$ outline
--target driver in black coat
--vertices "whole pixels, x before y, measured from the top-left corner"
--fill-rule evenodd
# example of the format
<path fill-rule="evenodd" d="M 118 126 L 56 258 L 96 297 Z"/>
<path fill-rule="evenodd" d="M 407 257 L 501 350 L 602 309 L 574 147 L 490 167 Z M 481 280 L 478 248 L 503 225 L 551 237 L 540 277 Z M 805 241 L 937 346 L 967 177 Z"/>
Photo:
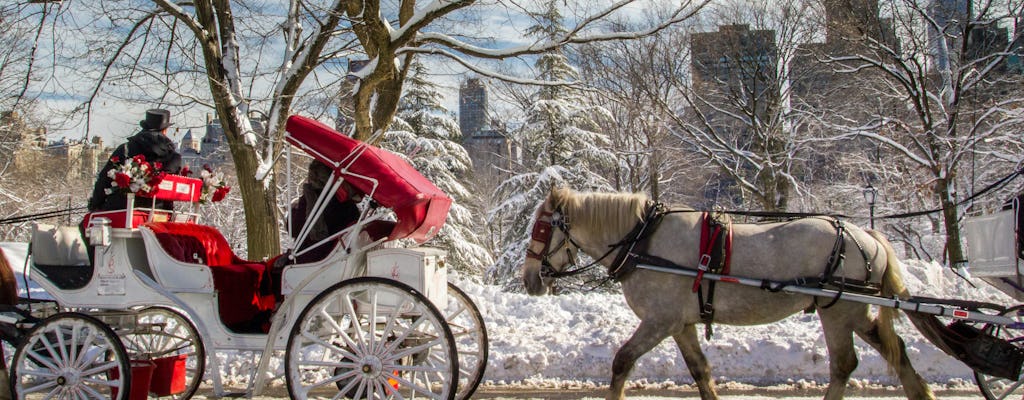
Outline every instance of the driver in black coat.
<path fill-rule="evenodd" d="M 123 209 L 127 208 L 127 195 L 118 190 L 108 195 L 105 190 L 111 188 L 112 179 L 108 176 L 108 172 L 124 161 L 139 154 L 144 155 L 147 162 L 151 163 L 158 162 L 162 164 L 161 170 L 168 173 L 175 174 L 180 171 L 182 162 L 173 142 L 166 135 L 167 128 L 172 125 L 170 121 L 170 111 L 162 109 L 151 109 L 146 112 L 145 120 L 140 121 L 142 131 L 128 138 L 127 142 L 117 147 L 106 164 L 99 173 L 88 206 L 89 212 Z M 173 203 L 169 201 L 157 201 L 155 205 L 153 199 L 137 196 L 133 206 L 149 208 L 153 207 L 169 210 L 173 209 Z"/>

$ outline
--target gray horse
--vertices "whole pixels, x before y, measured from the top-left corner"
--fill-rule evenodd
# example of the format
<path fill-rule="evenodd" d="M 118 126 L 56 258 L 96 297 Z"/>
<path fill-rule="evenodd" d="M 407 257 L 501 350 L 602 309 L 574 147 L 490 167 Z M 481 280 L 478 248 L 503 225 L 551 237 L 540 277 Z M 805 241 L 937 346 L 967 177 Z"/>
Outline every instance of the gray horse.
<path fill-rule="evenodd" d="M 835 221 L 824 217 L 765 224 L 734 224 L 730 275 L 780 281 L 821 275 L 839 239 L 845 241 L 845 265 L 833 273 L 838 277 L 875 282 L 881 296 L 907 298 L 909 294 L 903 285 L 897 259 L 889 243 L 877 233 L 845 224 L 845 233 L 837 232 Z M 746 286 L 719 283 L 713 302 L 715 324 L 754 325 L 770 323 L 813 307 L 820 316 L 830 360 L 830 381 L 824 399 L 841 399 L 851 374 L 858 364 L 853 341 L 853 332 L 880 352 L 899 378 L 910 399 L 933 399 L 933 393 L 909 362 L 902 339 L 894 331 L 893 322 L 898 310 L 882 307 L 876 315 L 867 304 L 819 298 L 803 295 L 781 294 Z M 610 246 L 621 242 L 644 218 L 650 204 L 645 196 L 636 194 L 578 193 L 565 189 L 555 189 L 537 211 L 534 233 L 522 271 L 526 290 L 533 295 L 545 295 L 558 274 L 574 261 L 576 250 L 586 252 L 608 268 L 622 249 L 609 251 Z M 694 288 L 694 278 L 640 268 L 621 277 L 622 290 L 628 305 L 641 321 L 633 335 L 616 353 L 613 363 L 609 399 L 624 399 L 624 384 L 637 359 L 670 336 L 679 348 L 703 399 L 716 399 L 717 395 L 708 362 L 700 347 L 696 325 L 702 321 Z M 649 238 L 647 254 L 684 266 L 698 266 L 701 212 L 677 212 L 665 214 Z M 939 322 L 929 315 L 908 313 L 915 325 L 928 337 L 927 327 Z"/>

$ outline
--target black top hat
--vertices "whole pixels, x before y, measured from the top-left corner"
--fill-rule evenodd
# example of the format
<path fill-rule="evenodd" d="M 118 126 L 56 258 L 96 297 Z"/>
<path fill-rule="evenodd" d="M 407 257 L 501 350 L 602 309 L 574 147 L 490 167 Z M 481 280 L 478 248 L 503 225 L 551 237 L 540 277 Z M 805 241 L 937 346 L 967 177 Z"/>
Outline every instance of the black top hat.
<path fill-rule="evenodd" d="M 140 121 L 140 126 L 145 129 L 150 130 L 162 130 L 173 124 L 170 121 L 170 111 L 163 109 L 151 109 L 146 111 L 146 116 L 145 120 Z"/>

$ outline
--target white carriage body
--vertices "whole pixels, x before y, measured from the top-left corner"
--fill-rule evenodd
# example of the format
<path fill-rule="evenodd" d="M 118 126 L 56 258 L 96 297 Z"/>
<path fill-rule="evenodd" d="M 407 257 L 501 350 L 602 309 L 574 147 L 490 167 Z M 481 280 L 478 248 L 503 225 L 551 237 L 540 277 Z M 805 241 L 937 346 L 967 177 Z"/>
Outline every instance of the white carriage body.
<path fill-rule="evenodd" d="M 68 236 L 78 237 L 78 229 L 71 227 L 55 228 L 39 225 L 31 247 L 31 278 L 64 308 L 95 310 L 128 310 L 154 306 L 165 306 L 182 311 L 195 325 L 209 352 L 229 350 L 262 351 L 284 350 L 296 318 L 315 297 L 337 283 L 360 276 L 384 277 L 407 284 L 442 309 L 447 303 L 447 274 L 444 251 L 430 248 L 378 248 L 385 241 L 407 238 L 422 242 L 436 235 L 444 221 L 451 200 L 397 156 L 350 139 L 331 136 L 324 140 L 317 136 L 331 130 L 311 120 L 292 117 L 286 137 L 291 143 L 333 168 L 334 173 L 308 217 L 311 222 L 323 214 L 324 204 L 339 190 L 343 179 L 367 195 L 362 204 L 363 211 L 358 221 L 327 239 L 339 242 L 324 259 L 302 265 L 293 260 L 303 249 L 296 250 L 281 271 L 279 294 L 285 300 L 276 306 L 267 333 L 239 333 L 228 328 L 221 314 L 221 292 L 217 286 L 212 264 L 199 253 L 171 254 L 165 247 L 168 235 L 160 236 L 162 227 L 187 225 L 210 230 L 223 241 L 216 229 L 196 224 L 196 214 L 153 210 L 130 209 L 95 214 L 86 219 L 87 231 L 95 250 L 93 267 L 87 264 L 82 240 L 68 240 Z M 392 220 L 392 228 L 386 236 L 372 239 L 364 231 L 372 223 Z M 56 282 L 55 276 L 65 272 L 80 275 L 86 282 L 72 287 Z M 164 189 L 197 202 L 199 198 L 195 185 L 187 189 L 174 184 Z M 263 265 L 269 271 L 272 261 L 252 262 L 239 259 L 232 254 L 235 262 Z M 371 158 L 378 164 L 367 167 L 355 165 L 362 158 Z M 404 192 L 396 193 L 387 186 L 396 182 Z M 297 236 L 300 243 L 310 229 L 307 225 Z M 353 147 L 339 154 L 339 143 Z M 386 177 L 375 176 L 377 170 L 386 170 Z M 264 374 L 257 374 L 257 392 Z M 378 209 L 369 207 L 371 201 L 384 207 Z M 401 165 L 380 168 L 381 163 Z M 219 390 L 219 377 L 214 377 L 215 387 Z M 110 217 L 121 226 L 111 227 Z M 292 155 L 288 152 L 289 176 Z M 258 371 L 267 367 L 262 359 Z M 385 300 L 374 304 L 390 304 Z"/>
<path fill-rule="evenodd" d="M 965 219 L 964 230 L 967 240 L 967 247 L 969 262 L 969 270 L 972 276 L 978 277 L 1017 300 L 1024 301 L 1024 263 L 1021 257 L 1018 238 L 1021 234 L 1018 224 L 1021 207 L 1015 200 L 1010 207 L 988 214 L 969 216 Z"/>
<path fill-rule="evenodd" d="M 1016 243 L 1016 213 L 1014 209 L 1008 209 L 989 214 L 967 218 L 964 227 L 967 238 L 971 275 L 978 277 L 1011 277 L 1022 273 L 1019 260 Z"/>
<path fill-rule="evenodd" d="M 444 251 L 436 248 L 393 248 L 373 250 L 367 254 L 367 276 L 376 276 L 396 280 L 406 284 L 421 292 L 434 304 L 447 304 L 447 271 Z M 394 300 L 384 302 L 394 305 Z"/>

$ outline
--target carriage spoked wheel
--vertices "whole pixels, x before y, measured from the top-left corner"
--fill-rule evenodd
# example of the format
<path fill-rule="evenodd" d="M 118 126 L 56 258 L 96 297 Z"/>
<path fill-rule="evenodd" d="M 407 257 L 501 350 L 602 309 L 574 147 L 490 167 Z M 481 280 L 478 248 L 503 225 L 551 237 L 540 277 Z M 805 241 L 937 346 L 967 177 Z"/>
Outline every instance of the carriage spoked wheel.
<path fill-rule="evenodd" d="M 118 337 L 112 329 L 97 319 L 85 314 L 67 312 L 54 315 L 36 324 L 27 334 L 24 341 L 17 350 L 11 364 L 11 384 L 17 399 L 47 399 L 51 398 L 68 399 L 96 399 L 105 398 L 121 400 L 128 399 L 130 392 L 130 364 L 128 355 Z"/>
<path fill-rule="evenodd" d="M 459 368 L 459 378 L 456 399 L 461 400 L 470 399 L 482 380 L 486 367 L 489 349 L 489 345 L 486 328 L 479 309 L 466 293 L 452 283 L 448 283 L 448 305 L 442 311 L 455 339 L 458 354 Z"/>
<path fill-rule="evenodd" d="M 1024 379 L 1019 376 L 1017 380 L 1013 380 L 997 377 L 990 376 L 974 371 L 975 379 L 978 386 L 984 397 L 988 400 L 998 400 L 1014 398 L 1021 398 L 1024 394 Z M 1005 326 L 990 324 L 984 327 L 985 332 L 1001 339 L 1018 342 L 1024 339 L 1024 330 L 1015 329 Z M 1007 309 L 1000 314 L 1009 317 L 1018 322 L 1024 322 L 1024 303 Z"/>
<path fill-rule="evenodd" d="M 161 387 L 151 387 L 150 397 L 166 397 L 174 399 L 187 399 L 192 397 L 202 382 L 206 359 L 204 347 L 197 329 L 189 319 L 174 309 L 156 306 L 139 310 L 135 317 L 134 326 L 121 336 L 125 348 L 132 358 L 154 360 L 158 369 L 167 369 L 159 373 L 168 373 L 177 368 L 184 368 L 183 380 L 162 380 Z"/>
<path fill-rule="evenodd" d="M 458 385 L 458 357 L 455 340 L 445 318 L 427 298 L 413 288 L 394 280 L 372 277 L 360 277 L 335 284 L 315 297 L 300 313 L 289 336 L 285 358 L 286 382 L 291 399 L 306 399 L 314 396 L 360 399 L 420 398 L 454 400 Z"/>

